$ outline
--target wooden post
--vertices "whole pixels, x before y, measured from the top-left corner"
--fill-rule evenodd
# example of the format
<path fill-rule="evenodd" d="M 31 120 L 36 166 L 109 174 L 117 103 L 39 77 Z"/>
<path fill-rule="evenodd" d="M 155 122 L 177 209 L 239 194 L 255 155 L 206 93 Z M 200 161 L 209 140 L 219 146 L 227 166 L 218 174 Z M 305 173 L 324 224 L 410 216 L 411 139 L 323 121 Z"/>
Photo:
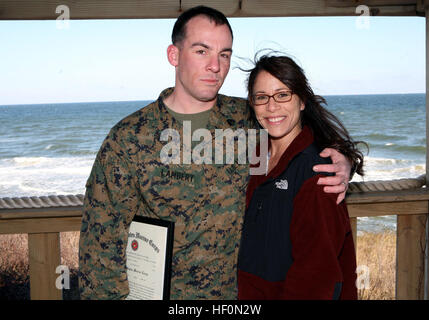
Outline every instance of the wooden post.
<path fill-rule="evenodd" d="M 426 31 L 426 150 L 428 151 L 429 149 L 429 126 L 428 128 L 429 120 L 429 0 L 424 0 L 425 9 Z M 428 168 L 429 161 L 429 152 L 427 152 L 426 153 L 426 178 L 428 181 L 429 167 Z"/>
<path fill-rule="evenodd" d="M 426 181 L 428 181 L 429 177 L 429 0 L 424 0 L 425 11 L 426 29 Z M 428 259 L 429 251 L 429 233 L 426 229 L 425 254 L 425 262 L 424 297 L 425 301 L 429 299 L 429 263 Z M 427 215 L 426 224 L 428 225 L 425 227 L 429 228 L 429 215 Z M 427 182 L 425 187 L 428 187 Z"/>
<path fill-rule="evenodd" d="M 397 239 L 396 272 L 396 299 L 401 300 L 422 300 L 424 297 L 424 265 L 426 233 L 426 215 L 398 215 L 397 222 Z"/>
<path fill-rule="evenodd" d="M 56 269 L 60 264 L 60 236 L 58 232 L 53 233 L 31 233 L 28 235 L 29 255 L 30 287 L 30 295 L 32 300 L 62 300 L 62 290 L 57 289 L 55 285 L 56 279 L 60 274 L 56 274 Z"/>
<path fill-rule="evenodd" d="M 353 238 L 355 250 L 355 251 L 357 255 L 357 218 L 353 217 L 355 218 L 350 218 L 351 229 L 352 231 Z"/>

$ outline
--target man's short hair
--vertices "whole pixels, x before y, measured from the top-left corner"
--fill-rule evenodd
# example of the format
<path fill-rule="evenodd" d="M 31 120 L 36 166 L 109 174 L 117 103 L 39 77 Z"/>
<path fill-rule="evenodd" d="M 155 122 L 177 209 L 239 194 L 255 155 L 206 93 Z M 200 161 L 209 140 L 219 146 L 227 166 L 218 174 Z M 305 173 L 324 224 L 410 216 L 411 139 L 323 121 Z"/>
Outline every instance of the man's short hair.
<path fill-rule="evenodd" d="M 197 6 L 187 10 L 180 15 L 176 21 L 173 28 L 172 37 L 172 44 L 176 45 L 184 40 L 186 35 L 186 32 L 185 28 L 188 21 L 192 18 L 196 16 L 201 15 L 206 16 L 210 21 L 215 23 L 215 25 L 227 25 L 231 33 L 231 37 L 233 38 L 233 34 L 232 29 L 225 15 L 221 12 L 215 9 L 209 7 L 203 6 Z"/>

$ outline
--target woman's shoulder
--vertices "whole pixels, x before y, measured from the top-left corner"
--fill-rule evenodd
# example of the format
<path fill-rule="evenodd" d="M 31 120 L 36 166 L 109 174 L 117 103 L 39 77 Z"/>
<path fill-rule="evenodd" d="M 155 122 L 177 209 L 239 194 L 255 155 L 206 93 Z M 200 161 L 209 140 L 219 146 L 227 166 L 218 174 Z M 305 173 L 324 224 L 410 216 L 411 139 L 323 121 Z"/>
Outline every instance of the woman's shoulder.
<path fill-rule="evenodd" d="M 306 180 L 314 176 L 319 174 L 326 175 L 333 175 L 332 173 L 324 172 L 317 172 L 313 171 L 313 167 L 318 164 L 331 164 L 332 162 L 330 158 L 325 158 L 320 156 L 321 149 L 313 143 L 310 145 L 297 155 L 295 157 L 291 162 L 288 168 L 297 174 L 297 175 L 301 176 L 301 179 Z"/>

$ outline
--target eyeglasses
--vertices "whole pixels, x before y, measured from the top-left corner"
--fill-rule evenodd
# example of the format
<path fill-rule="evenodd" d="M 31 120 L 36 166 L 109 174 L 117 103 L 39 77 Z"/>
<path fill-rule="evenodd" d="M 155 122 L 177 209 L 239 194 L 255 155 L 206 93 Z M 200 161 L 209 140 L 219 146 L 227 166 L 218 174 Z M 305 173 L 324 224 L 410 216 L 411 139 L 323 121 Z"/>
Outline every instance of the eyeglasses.
<path fill-rule="evenodd" d="M 283 91 L 277 93 L 273 95 L 269 95 L 263 94 L 255 95 L 251 96 L 252 104 L 257 106 L 260 105 L 264 105 L 268 103 L 270 98 L 273 98 L 276 102 L 280 103 L 285 102 L 289 102 L 292 98 L 293 92 L 291 91 Z"/>

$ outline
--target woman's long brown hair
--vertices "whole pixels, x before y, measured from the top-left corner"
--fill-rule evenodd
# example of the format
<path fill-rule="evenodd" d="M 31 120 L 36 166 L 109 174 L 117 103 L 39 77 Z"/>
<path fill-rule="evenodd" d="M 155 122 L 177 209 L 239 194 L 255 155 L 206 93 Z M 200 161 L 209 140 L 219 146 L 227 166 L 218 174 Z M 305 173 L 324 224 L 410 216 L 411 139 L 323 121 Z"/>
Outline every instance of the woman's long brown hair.
<path fill-rule="evenodd" d="M 252 104 L 252 94 L 257 75 L 262 71 L 266 71 L 286 85 L 295 94 L 305 103 L 305 108 L 302 112 L 301 116 L 302 126 L 308 125 L 313 132 L 316 145 L 321 148 L 330 147 L 337 150 L 349 159 L 352 163 L 352 167 L 358 174 L 363 176 L 364 172 L 363 167 L 363 155 L 356 145 L 363 144 L 368 148 L 367 144 L 362 141 L 354 141 L 350 136 L 347 130 L 337 117 L 322 106 L 322 104 L 328 105 L 323 97 L 314 94 L 302 69 L 289 57 L 283 55 L 279 56 L 271 55 L 267 54 L 255 59 L 255 68 L 248 70 L 244 70 L 250 72 L 247 84 L 249 100 Z"/>

